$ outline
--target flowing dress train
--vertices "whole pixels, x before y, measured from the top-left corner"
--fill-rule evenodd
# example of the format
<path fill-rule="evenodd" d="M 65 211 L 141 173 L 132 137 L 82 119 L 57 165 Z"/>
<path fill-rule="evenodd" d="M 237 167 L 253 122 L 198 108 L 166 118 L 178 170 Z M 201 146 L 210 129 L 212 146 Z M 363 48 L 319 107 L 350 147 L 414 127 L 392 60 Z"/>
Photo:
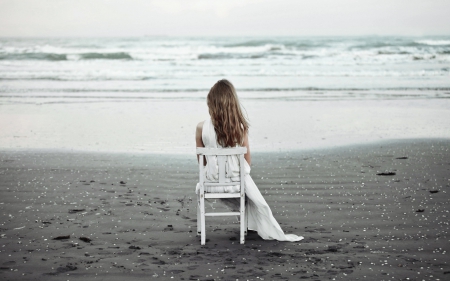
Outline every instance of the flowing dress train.
<path fill-rule="evenodd" d="M 290 241 L 300 241 L 304 237 L 291 234 L 285 234 L 276 220 L 273 216 L 270 208 L 254 182 L 250 175 L 250 167 L 245 160 L 245 191 L 247 199 L 248 225 L 248 229 L 256 231 L 260 237 L 267 240 Z M 202 140 L 206 148 L 220 148 L 221 146 L 217 143 L 216 134 L 211 119 L 207 119 L 203 125 L 202 136 Z M 206 180 L 217 180 L 218 174 L 217 157 L 213 156 L 207 156 L 207 163 L 204 170 Z M 235 156 L 228 156 L 226 167 L 226 173 L 230 180 L 234 177 L 238 176 L 239 172 L 239 159 Z M 224 187 L 207 187 L 206 192 L 238 192 L 240 186 L 228 186 Z M 229 199 L 221 199 L 221 201 L 230 208 L 235 210 L 239 210 L 239 199 L 231 198 Z M 196 192 L 198 194 L 199 186 L 197 183 Z"/>

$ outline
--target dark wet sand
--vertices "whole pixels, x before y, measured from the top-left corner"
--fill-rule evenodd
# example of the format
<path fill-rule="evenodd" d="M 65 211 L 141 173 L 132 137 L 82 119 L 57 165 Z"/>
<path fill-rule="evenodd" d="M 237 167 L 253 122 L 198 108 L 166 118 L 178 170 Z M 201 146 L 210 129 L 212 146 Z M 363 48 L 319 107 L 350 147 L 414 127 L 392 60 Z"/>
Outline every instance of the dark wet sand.
<path fill-rule="evenodd" d="M 449 230 L 450 140 L 413 140 L 329 149 L 253 155 L 252 175 L 285 232 L 303 235 L 306 239 L 298 243 L 267 241 L 260 239 L 254 232 L 248 235 L 245 245 L 238 244 L 239 228 L 235 218 L 211 218 L 207 220 L 207 245 L 202 247 L 196 234 L 196 205 L 194 191 L 197 175 L 196 157 L 37 151 L 20 152 L 0 151 L 0 280 L 195 280 L 450 280 Z"/>

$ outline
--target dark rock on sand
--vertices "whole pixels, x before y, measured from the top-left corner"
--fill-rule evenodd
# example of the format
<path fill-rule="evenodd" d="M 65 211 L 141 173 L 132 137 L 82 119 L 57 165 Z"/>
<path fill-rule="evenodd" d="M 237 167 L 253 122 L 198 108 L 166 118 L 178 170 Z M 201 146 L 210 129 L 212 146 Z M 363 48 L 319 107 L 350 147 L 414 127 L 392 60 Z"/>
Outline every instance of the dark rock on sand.
<path fill-rule="evenodd" d="M 440 190 L 430 190 L 429 192 L 433 194 L 436 193 L 440 192 L 438 191 Z"/>
<path fill-rule="evenodd" d="M 128 247 L 130 248 L 129 249 L 139 250 L 142 249 L 138 246 L 135 246 L 133 245 Z"/>
<path fill-rule="evenodd" d="M 153 264 L 162 265 L 166 264 L 166 262 L 158 259 L 157 257 L 153 257 L 151 258 L 155 261 L 153 262 L 151 263 Z"/>
<path fill-rule="evenodd" d="M 84 242 L 89 243 L 93 240 L 92 239 L 85 237 L 80 237 L 79 239 Z"/>
<path fill-rule="evenodd" d="M 69 213 L 71 214 L 85 211 L 85 209 L 69 209 Z"/>
<path fill-rule="evenodd" d="M 417 212 L 424 212 L 424 209 L 419 209 L 417 210 L 415 211 Z"/>
<path fill-rule="evenodd" d="M 330 252 L 339 252 L 337 251 L 341 248 L 337 246 L 328 246 L 328 247 L 327 251 Z"/>
<path fill-rule="evenodd" d="M 398 157 L 394 159 L 408 159 L 408 157 L 404 156 L 402 157 Z"/>
<path fill-rule="evenodd" d="M 381 173 L 377 173 L 377 175 L 382 176 L 392 176 L 397 174 L 394 172 L 379 172 Z"/>

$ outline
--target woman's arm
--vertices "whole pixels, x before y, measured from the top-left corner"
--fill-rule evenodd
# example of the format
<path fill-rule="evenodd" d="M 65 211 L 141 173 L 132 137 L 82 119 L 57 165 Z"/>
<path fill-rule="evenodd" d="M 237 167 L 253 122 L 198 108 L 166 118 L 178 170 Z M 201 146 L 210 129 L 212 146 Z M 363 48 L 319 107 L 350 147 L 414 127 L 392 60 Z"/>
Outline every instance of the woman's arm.
<path fill-rule="evenodd" d="M 244 156 L 245 159 L 249 165 L 250 167 L 251 165 L 251 155 L 250 150 L 248 137 L 248 133 L 246 133 L 244 139 L 244 145 L 247 149 L 247 153 Z"/>
<path fill-rule="evenodd" d="M 204 121 L 198 124 L 196 128 L 196 137 L 195 135 L 196 143 L 196 147 L 205 147 L 203 142 L 202 139 L 202 130 Z M 206 164 L 206 158 L 204 158 L 204 164 Z M 199 155 L 197 155 L 197 159 L 199 162 Z"/>

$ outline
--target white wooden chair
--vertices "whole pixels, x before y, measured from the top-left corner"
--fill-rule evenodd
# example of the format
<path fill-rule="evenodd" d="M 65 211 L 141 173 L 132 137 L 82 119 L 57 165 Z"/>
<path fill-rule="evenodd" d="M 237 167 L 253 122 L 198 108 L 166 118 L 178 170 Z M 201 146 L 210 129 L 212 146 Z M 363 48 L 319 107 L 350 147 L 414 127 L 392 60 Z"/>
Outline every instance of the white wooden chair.
<path fill-rule="evenodd" d="M 240 243 L 244 245 L 245 237 L 247 233 L 247 213 L 245 209 L 245 184 L 244 179 L 245 175 L 244 166 L 244 155 L 247 151 L 247 147 L 223 148 L 210 148 L 198 147 L 196 151 L 199 156 L 199 182 L 200 188 L 198 192 L 197 225 L 197 234 L 201 236 L 201 245 L 205 245 L 206 240 L 205 225 L 205 217 L 214 216 L 240 216 Z M 214 198 L 240 198 L 240 208 L 239 212 L 205 212 L 205 199 L 211 199 Z M 219 173 L 219 180 L 216 182 L 205 182 L 204 163 L 204 156 L 217 156 L 218 169 Z M 225 167 L 227 159 L 229 155 L 237 155 L 239 158 L 240 168 L 239 181 L 227 182 L 226 181 L 226 169 Z M 205 191 L 206 187 L 211 186 L 229 186 L 232 185 L 240 185 L 240 189 L 238 193 L 210 193 Z"/>

